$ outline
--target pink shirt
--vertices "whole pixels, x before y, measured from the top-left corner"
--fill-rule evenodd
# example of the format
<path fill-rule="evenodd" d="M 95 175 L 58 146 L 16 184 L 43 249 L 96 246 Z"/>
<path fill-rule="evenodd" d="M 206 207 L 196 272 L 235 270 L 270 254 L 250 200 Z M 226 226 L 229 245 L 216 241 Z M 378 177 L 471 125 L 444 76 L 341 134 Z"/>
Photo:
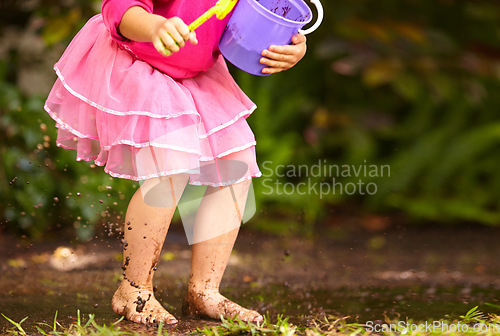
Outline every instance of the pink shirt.
<path fill-rule="evenodd" d="M 152 66 L 172 77 L 177 79 L 193 77 L 200 72 L 205 71 L 212 67 L 219 56 L 218 43 L 230 16 L 228 14 L 224 20 L 219 20 L 214 16 L 198 28 L 196 30 L 198 45 L 192 45 L 188 42 L 180 51 L 168 57 L 163 56 L 157 52 L 152 43 L 131 41 L 119 34 L 117 30 L 124 13 L 132 6 L 140 6 L 150 13 L 161 15 L 167 18 L 178 16 L 188 25 L 215 4 L 217 0 L 103 0 L 102 11 L 104 22 L 111 34 L 112 38 L 129 50 L 138 58 L 147 62 Z"/>

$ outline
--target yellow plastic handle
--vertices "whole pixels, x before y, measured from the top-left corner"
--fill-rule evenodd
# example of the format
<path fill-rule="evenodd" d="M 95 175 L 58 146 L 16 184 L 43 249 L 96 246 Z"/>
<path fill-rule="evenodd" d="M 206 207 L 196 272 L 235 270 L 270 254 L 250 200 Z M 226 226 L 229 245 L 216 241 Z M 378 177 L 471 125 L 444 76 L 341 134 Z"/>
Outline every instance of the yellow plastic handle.
<path fill-rule="evenodd" d="M 216 10 L 215 6 L 208 10 L 194 21 L 188 26 L 189 30 L 192 31 L 196 29 L 204 23 L 214 15 L 216 14 Z"/>

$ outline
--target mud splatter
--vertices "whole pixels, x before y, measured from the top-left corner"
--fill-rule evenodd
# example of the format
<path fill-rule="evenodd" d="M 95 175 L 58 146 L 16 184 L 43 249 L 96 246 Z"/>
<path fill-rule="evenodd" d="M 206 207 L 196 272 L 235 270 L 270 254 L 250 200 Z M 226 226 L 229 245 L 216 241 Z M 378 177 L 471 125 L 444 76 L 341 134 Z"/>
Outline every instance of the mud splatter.
<path fill-rule="evenodd" d="M 139 296 L 138 295 L 137 300 L 132 303 L 136 303 L 136 311 L 140 313 L 143 312 L 144 308 L 146 304 L 150 299 L 151 298 L 151 294 L 150 293 L 146 301 Z"/>
<path fill-rule="evenodd" d="M 128 279 L 130 280 L 128 280 L 131 286 L 137 288 L 137 289 L 141 289 L 141 286 L 135 283 L 135 281 Z"/>
<path fill-rule="evenodd" d="M 125 271 L 127 270 L 127 266 L 129 266 L 130 258 L 131 257 L 126 257 L 124 265 L 122 266 L 122 270 Z M 123 272 L 123 274 L 125 277 L 126 280 L 125 272 Z"/>

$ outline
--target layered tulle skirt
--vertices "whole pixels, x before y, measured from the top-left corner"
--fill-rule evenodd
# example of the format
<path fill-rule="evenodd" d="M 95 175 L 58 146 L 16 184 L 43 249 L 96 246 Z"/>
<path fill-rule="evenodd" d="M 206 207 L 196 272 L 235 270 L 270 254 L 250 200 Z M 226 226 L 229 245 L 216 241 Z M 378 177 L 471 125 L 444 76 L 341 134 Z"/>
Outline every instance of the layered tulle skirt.
<path fill-rule="evenodd" d="M 211 69 L 192 78 L 176 80 L 136 58 L 112 39 L 102 21 L 102 17 L 98 15 L 91 19 L 77 35 L 54 67 L 58 78 L 47 99 L 45 109 L 56 122 L 58 130 L 57 144 L 62 147 L 76 150 L 76 160 L 93 160 L 112 176 L 134 180 L 142 180 L 182 173 L 190 174 L 190 184 L 219 186 L 232 184 L 260 175 L 255 156 L 255 139 L 246 119 L 256 107 L 236 84 L 228 71 L 222 56 Z"/>

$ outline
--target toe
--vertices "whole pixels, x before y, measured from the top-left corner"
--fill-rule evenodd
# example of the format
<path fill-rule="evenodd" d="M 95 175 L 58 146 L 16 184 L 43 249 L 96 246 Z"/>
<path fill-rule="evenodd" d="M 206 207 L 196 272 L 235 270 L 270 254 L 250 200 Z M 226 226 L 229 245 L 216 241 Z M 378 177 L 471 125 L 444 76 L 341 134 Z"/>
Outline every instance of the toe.
<path fill-rule="evenodd" d="M 245 308 L 246 312 L 247 313 L 241 314 L 246 318 L 241 318 L 249 322 L 255 323 L 259 323 L 263 321 L 263 317 L 261 314 L 254 310 L 246 310 Z"/>
<path fill-rule="evenodd" d="M 171 314 L 167 312 L 168 313 L 159 313 L 154 315 L 151 319 L 152 323 L 158 323 L 162 320 L 164 324 L 166 324 L 170 325 L 178 323 L 178 320 Z"/>
<path fill-rule="evenodd" d="M 172 314 L 168 313 L 164 314 L 163 313 L 162 320 L 167 324 L 174 324 L 178 323 L 178 321 Z"/>
<path fill-rule="evenodd" d="M 178 323 L 178 320 L 174 317 L 171 315 L 165 319 L 165 322 L 168 324 L 174 324 Z"/>
<path fill-rule="evenodd" d="M 128 320 L 133 322 L 136 323 L 141 323 L 141 315 L 137 313 L 132 313 L 131 315 L 127 317 Z"/>

